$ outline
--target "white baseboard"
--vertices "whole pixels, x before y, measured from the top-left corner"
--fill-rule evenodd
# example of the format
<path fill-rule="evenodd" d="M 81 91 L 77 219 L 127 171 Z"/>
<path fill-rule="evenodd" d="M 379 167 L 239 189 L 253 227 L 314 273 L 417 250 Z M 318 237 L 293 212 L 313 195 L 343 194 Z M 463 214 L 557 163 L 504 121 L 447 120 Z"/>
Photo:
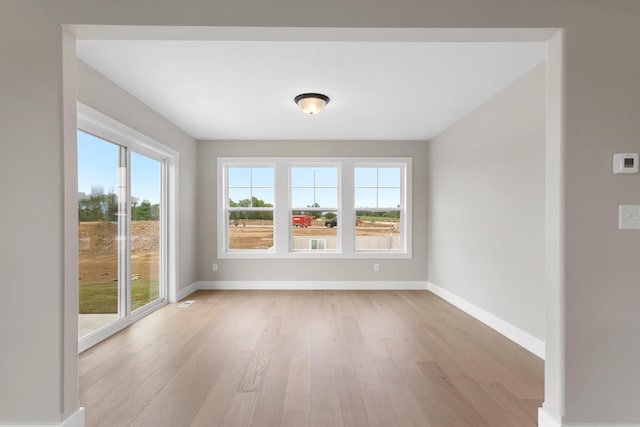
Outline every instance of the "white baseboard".
<path fill-rule="evenodd" d="M 538 427 L 640 427 L 640 424 L 636 423 L 630 424 L 616 424 L 610 423 L 606 424 L 600 423 L 562 423 L 550 415 L 543 407 L 538 409 Z"/>
<path fill-rule="evenodd" d="M 197 284 L 201 282 L 194 282 L 187 286 L 178 290 L 176 294 L 176 301 L 170 301 L 170 303 L 174 303 L 183 299 L 190 295 L 192 293 L 199 289 Z"/>
<path fill-rule="evenodd" d="M 62 427 L 84 427 L 85 423 L 85 407 L 80 407 L 76 412 L 69 417 L 62 423 Z"/>
<path fill-rule="evenodd" d="M 428 281 L 427 289 L 436 295 L 447 301 L 503 335 L 534 354 L 543 359 L 545 355 L 545 343 L 541 340 L 488 312 L 483 309 Z"/>
<path fill-rule="evenodd" d="M 81 407 L 65 420 L 61 423 L 51 424 L 52 423 L 42 424 L 0 424 L 0 426 L 5 427 L 56 427 L 54 426 L 63 427 L 84 427 L 85 423 L 85 409 Z"/>
<path fill-rule="evenodd" d="M 426 290 L 426 282 L 420 281 L 201 281 L 194 283 L 196 289 L 201 290 Z"/>
<path fill-rule="evenodd" d="M 562 424 L 550 415 L 543 407 L 538 409 L 538 427 L 562 427 Z"/>

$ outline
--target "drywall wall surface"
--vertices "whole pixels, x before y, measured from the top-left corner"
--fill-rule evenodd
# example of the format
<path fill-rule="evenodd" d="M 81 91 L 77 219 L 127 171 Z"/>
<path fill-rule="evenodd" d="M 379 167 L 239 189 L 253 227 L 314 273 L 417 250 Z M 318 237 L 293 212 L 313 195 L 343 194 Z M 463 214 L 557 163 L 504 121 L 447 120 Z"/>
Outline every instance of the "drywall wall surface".
<path fill-rule="evenodd" d="M 2 306 L 0 310 L 0 424 L 24 421 L 58 423 L 61 419 L 63 348 L 63 268 L 64 258 L 63 225 L 63 148 L 61 115 L 62 73 L 62 36 L 51 6 L 25 8 L 3 2 L 0 7 L 0 161 L 0 299 Z"/>
<path fill-rule="evenodd" d="M 62 403 L 78 397 L 65 395 L 60 380 L 74 381 L 78 372 L 63 369 L 61 357 L 77 357 L 61 349 L 63 320 L 76 313 L 66 313 L 61 303 L 65 289 L 62 271 L 65 230 L 62 211 L 64 166 L 61 155 L 64 145 L 61 121 L 65 118 L 61 72 L 62 24 L 80 24 L 119 25 L 152 25 L 275 27 L 325 27 L 337 32 L 336 27 L 399 28 L 564 28 L 563 52 L 564 76 L 560 110 L 563 148 L 553 155 L 561 156 L 563 204 L 557 210 L 564 214 L 558 232 L 565 247 L 559 248 L 561 292 L 547 294 L 547 298 L 560 298 L 557 323 L 563 343 L 545 358 L 546 383 L 555 383 L 562 396 L 547 396 L 552 417 L 569 423 L 640 424 L 638 361 L 640 357 L 639 323 L 640 233 L 617 230 L 617 205 L 639 203 L 640 175 L 612 176 L 611 155 L 615 152 L 638 151 L 640 87 L 638 81 L 640 56 L 634 54 L 640 35 L 640 3 L 636 0 L 480 0 L 453 2 L 444 0 L 398 1 L 375 4 L 362 0 L 317 3 L 292 0 L 219 2 L 195 0 L 136 0 L 128 2 L 107 2 L 99 0 L 6 0 L 0 3 L 0 144 L 2 151 L 0 162 L 2 208 L 0 212 L 2 296 L 0 371 L 0 423 L 56 422 L 67 410 Z M 29 301 L 29 310 L 13 301 Z M 36 269 L 32 264 L 35 252 L 39 261 Z M 15 226 L 28 221 L 30 228 Z"/>
<path fill-rule="evenodd" d="M 145 135 L 174 149 L 179 152 L 178 201 L 178 236 L 179 242 L 177 250 L 179 269 L 179 287 L 183 288 L 196 281 L 196 186 L 196 142 L 188 135 L 137 99 L 82 61 L 78 59 L 78 100 L 87 105 Z"/>
<path fill-rule="evenodd" d="M 612 170 L 612 155 L 617 152 L 640 152 L 640 57 L 637 46 L 640 41 L 640 2 L 618 1 L 607 4 L 590 0 L 583 5 L 573 1 L 566 4 L 564 14 L 566 25 L 565 128 L 566 145 L 565 152 L 566 256 L 565 260 L 566 384 L 566 423 L 640 424 L 640 368 L 638 364 L 640 357 L 640 234 L 639 230 L 618 230 L 618 206 L 640 204 L 640 175 L 613 175 Z"/>
<path fill-rule="evenodd" d="M 486 102 L 429 143 L 429 257 L 429 281 L 482 308 L 544 341 L 544 244 L 545 92 L 545 65 L 542 64 Z"/>
<path fill-rule="evenodd" d="M 427 154 L 426 142 L 370 141 L 199 141 L 198 146 L 198 228 L 199 232 L 198 255 L 198 278 L 202 281 L 301 281 L 305 280 L 318 281 L 425 281 L 427 276 L 426 269 L 426 195 L 423 190 L 426 178 Z M 408 157 L 412 159 L 413 187 L 412 259 L 218 259 L 217 248 L 217 208 L 219 200 L 217 194 L 217 157 L 321 157 L 378 157 L 382 161 L 390 157 Z M 374 272 L 373 263 L 380 263 L 380 272 Z M 211 263 L 218 263 L 219 270 L 213 273 Z"/>

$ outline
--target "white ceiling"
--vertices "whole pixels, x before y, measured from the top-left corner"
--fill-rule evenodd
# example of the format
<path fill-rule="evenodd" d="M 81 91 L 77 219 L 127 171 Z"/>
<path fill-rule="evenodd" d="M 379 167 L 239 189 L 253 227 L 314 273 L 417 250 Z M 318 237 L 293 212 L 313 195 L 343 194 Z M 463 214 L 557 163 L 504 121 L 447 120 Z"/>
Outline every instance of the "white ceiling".
<path fill-rule="evenodd" d="M 429 140 L 531 69 L 545 60 L 546 48 L 543 42 L 476 43 L 295 41 L 260 41 L 78 40 L 78 57 L 198 140 L 217 139 L 278 140 Z M 332 98 L 324 112 L 313 117 L 302 113 L 293 102 L 294 96 L 306 92 L 321 92 Z"/>

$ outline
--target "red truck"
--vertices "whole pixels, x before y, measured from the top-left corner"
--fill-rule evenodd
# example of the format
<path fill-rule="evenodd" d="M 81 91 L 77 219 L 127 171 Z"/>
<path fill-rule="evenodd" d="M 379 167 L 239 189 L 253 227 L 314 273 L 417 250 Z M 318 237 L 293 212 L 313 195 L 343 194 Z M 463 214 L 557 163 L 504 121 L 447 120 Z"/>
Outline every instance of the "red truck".
<path fill-rule="evenodd" d="M 300 228 L 301 227 L 306 227 L 304 228 L 311 226 L 312 221 L 312 217 L 308 215 L 292 215 L 292 226 Z"/>

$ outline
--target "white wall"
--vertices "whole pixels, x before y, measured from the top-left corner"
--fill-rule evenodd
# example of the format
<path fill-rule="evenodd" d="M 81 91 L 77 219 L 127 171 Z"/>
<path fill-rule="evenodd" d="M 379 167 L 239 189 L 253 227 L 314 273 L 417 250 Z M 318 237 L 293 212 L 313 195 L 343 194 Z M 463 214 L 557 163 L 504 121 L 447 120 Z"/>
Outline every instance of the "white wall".
<path fill-rule="evenodd" d="M 65 345 L 63 325 L 68 318 L 63 301 L 74 299 L 74 283 L 65 284 L 63 271 L 65 234 L 63 176 L 63 122 L 65 114 L 62 95 L 72 89 L 62 84 L 62 24 L 325 27 L 482 28 L 563 28 L 566 38 L 552 44 L 564 48 L 549 68 L 565 67 L 553 81 L 554 117 L 554 145 L 552 187 L 556 224 L 546 241 L 556 241 L 557 273 L 548 284 L 547 306 L 557 310 L 548 327 L 558 332 L 545 360 L 545 408 L 552 418 L 569 423 L 640 424 L 640 368 L 640 342 L 638 338 L 640 287 L 640 233 L 617 230 L 617 205 L 640 204 L 640 175 L 612 176 L 611 155 L 615 152 L 638 151 L 640 87 L 638 83 L 640 56 L 636 54 L 640 32 L 640 3 L 636 0 L 466 0 L 454 2 L 443 0 L 372 2 L 364 0 L 319 2 L 242 0 L 232 2 L 191 0 L 134 0 L 127 2 L 107 2 L 99 0 L 60 0 L 52 3 L 33 0 L 6 0 L 0 3 L 0 148 L 0 192 L 2 203 L 0 211 L 0 270 L 2 274 L 0 290 L 0 345 L 0 423 L 55 423 L 77 408 L 77 387 L 64 387 L 77 381 L 77 372 L 65 362 L 78 356 Z"/>
<path fill-rule="evenodd" d="M 197 280 L 196 269 L 196 156 L 197 145 L 195 140 L 134 97 L 82 61 L 78 60 L 78 100 L 83 103 L 120 122 L 179 152 L 178 201 L 178 233 L 179 243 L 177 252 L 179 272 L 179 287 L 184 288 Z"/>
<path fill-rule="evenodd" d="M 199 141 L 198 146 L 198 228 L 199 232 L 198 249 L 198 278 L 203 281 L 364 281 L 426 281 L 427 275 L 426 263 L 427 235 L 426 211 L 427 199 L 423 184 L 427 175 L 427 142 L 368 141 Z M 313 259 L 217 259 L 217 157 L 288 157 L 292 155 L 298 157 L 412 157 L 413 183 L 413 259 Z M 380 264 L 380 272 L 373 272 L 373 262 Z M 213 273 L 211 263 L 218 263 L 220 269 Z"/>
<path fill-rule="evenodd" d="M 545 64 L 542 64 L 496 95 L 429 143 L 429 246 L 428 253 L 430 282 L 483 309 L 544 341 L 544 225 L 545 113 Z"/>

